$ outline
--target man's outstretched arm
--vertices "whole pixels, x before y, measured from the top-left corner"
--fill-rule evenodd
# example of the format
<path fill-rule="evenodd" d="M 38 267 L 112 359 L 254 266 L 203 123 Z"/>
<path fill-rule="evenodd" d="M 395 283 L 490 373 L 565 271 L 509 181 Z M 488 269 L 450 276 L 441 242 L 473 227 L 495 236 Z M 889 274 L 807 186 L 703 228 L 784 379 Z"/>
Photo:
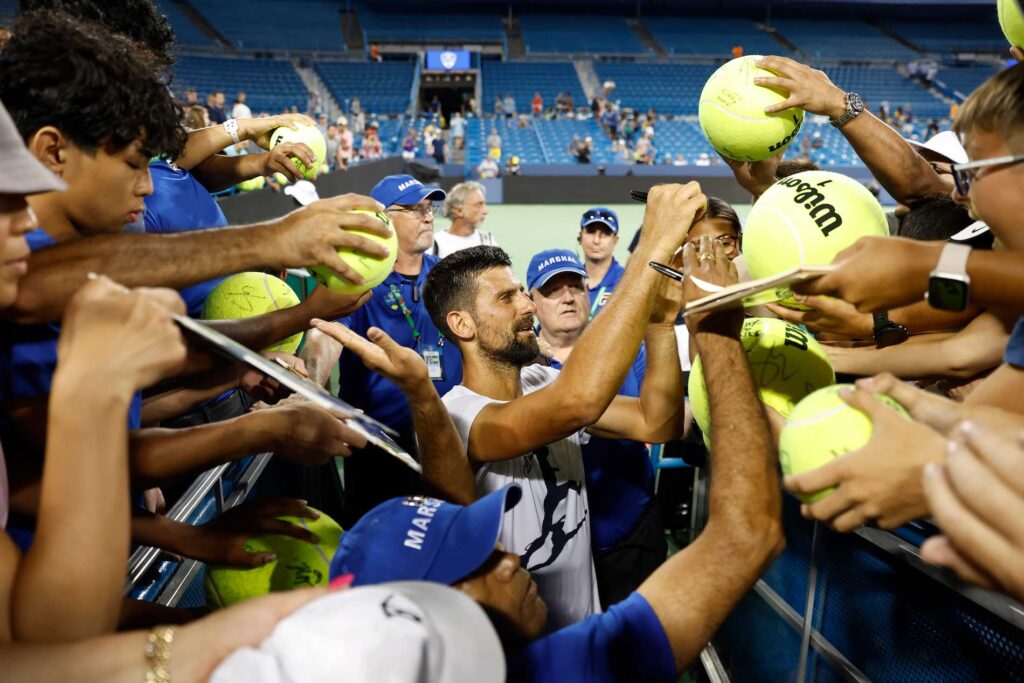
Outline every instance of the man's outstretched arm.
<path fill-rule="evenodd" d="M 713 313 L 689 322 L 702 358 L 710 405 L 712 429 L 711 475 L 708 524 L 697 540 L 663 564 L 638 590 L 655 612 L 670 642 L 679 672 L 694 660 L 723 621 L 783 547 L 777 452 L 738 337 L 743 317 L 739 311 Z M 687 246 L 687 271 L 707 282 L 727 285 L 729 264 L 722 251 L 716 248 L 716 260 L 697 263 L 693 249 Z M 706 294 L 688 280 L 688 294 Z"/>

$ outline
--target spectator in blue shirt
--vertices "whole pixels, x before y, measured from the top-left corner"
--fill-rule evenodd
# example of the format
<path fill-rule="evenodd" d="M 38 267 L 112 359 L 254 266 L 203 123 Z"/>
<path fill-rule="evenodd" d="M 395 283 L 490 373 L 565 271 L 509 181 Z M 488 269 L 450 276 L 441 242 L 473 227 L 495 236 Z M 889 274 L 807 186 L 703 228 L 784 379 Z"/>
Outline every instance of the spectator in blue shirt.
<path fill-rule="evenodd" d="M 624 269 L 613 256 L 614 252 L 619 240 L 619 222 L 616 212 L 604 207 L 595 207 L 585 212 L 581 219 L 578 241 L 583 251 L 585 267 L 588 275 L 590 303 L 590 318 L 596 316 L 608 302 L 624 273 Z"/>
<path fill-rule="evenodd" d="M 654 501 L 654 471 L 645 443 L 593 436 L 582 448 L 590 512 L 592 544 L 599 595 L 605 609 L 627 597 L 665 560 L 667 552 L 662 521 Z M 537 308 L 536 316 L 539 322 L 538 343 L 550 366 L 560 370 L 587 326 L 590 307 L 584 266 L 572 251 L 555 249 L 541 252 L 531 259 L 526 285 Z M 639 397 L 646 367 L 646 347 L 642 345 L 618 395 Z"/>
<path fill-rule="evenodd" d="M 606 611 L 538 639 L 547 619 L 547 608 L 519 558 L 496 543 L 508 510 L 512 510 L 522 497 L 518 485 L 502 488 L 465 507 L 422 496 L 390 500 L 371 511 L 344 535 L 331 565 L 331 579 L 344 576 L 356 586 L 401 580 L 424 580 L 453 585 L 483 605 L 506 649 L 510 681 L 561 682 L 674 681 L 698 655 L 712 635 L 785 544 L 781 529 L 777 452 L 745 362 L 744 352 L 738 338 L 743 313 L 735 310 L 690 317 L 689 323 L 702 357 L 712 359 L 706 371 L 711 412 L 735 427 L 716 435 L 710 456 L 714 473 L 710 484 L 708 524 L 699 538 L 662 565 L 635 592 Z M 401 382 L 405 391 L 422 399 L 415 428 L 421 439 L 424 467 L 439 468 L 464 462 L 464 456 L 451 445 L 460 443 L 455 427 L 435 395 L 431 399 L 422 366 L 415 357 L 375 332 L 373 345 L 348 333 L 340 335 L 369 365 Z M 718 247 L 713 258 L 697 261 L 695 250 L 687 246 L 685 258 L 688 271 L 713 284 L 726 285 L 735 281 L 735 270 Z M 695 298 L 702 291 L 688 279 L 685 299 Z"/>
<path fill-rule="evenodd" d="M 382 329 L 401 345 L 415 350 L 428 365 L 433 384 L 442 395 L 462 381 L 462 365 L 459 351 L 446 341 L 433 323 L 423 301 L 423 289 L 428 273 L 440 259 L 427 253 L 433 245 L 433 218 L 436 208 L 433 202 L 445 200 L 446 193 L 441 189 L 428 187 L 409 175 L 391 175 L 382 180 L 371 190 L 371 196 L 385 206 L 398 237 L 398 256 L 392 273 L 376 288 L 367 304 L 341 322 L 362 336 L 372 327 Z M 400 433 L 398 441 L 411 452 L 415 452 L 410 406 L 398 386 L 378 374 L 369 371 L 351 354 L 341 354 L 341 346 L 326 336 L 311 332 L 304 355 L 312 380 L 325 384 L 334 365 L 339 362 L 339 396 Z M 371 447 L 347 460 L 345 467 L 347 502 L 353 515 L 357 516 L 383 500 L 406 492 L 419 483 L 408 468 Z"/>

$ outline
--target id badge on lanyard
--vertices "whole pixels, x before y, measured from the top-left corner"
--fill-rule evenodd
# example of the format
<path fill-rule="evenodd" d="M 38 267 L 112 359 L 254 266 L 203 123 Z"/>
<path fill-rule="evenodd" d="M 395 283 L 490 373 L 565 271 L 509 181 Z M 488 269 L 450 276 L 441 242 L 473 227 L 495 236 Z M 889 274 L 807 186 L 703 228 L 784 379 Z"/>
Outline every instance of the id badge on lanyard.
<path fill-rule="evenodd" d="M 444 374 L 442 360 L 442 350 L 443 338 L 439 335 L 437 345 L 430 344 L 423 339 L 416 325 L 411 312 L 403 297 L 399 288 L 394 285 L 390 285 L 389 289 L 396 303 L 393 308 L 397 307 L 405 318 L 412 332 L 414 343 L 417 349 L 427 366 L 429 378 L 433 381 L 444 381 Z"/>
<path fill-rule="evenodd" d="M 429 378 L 434 381 L 444 381 L 444 373 L 442 361 L 442 352 L 440 348 L 436 346 L 423 343 L 420 347 L 419 351 L 427 366 Z"/>

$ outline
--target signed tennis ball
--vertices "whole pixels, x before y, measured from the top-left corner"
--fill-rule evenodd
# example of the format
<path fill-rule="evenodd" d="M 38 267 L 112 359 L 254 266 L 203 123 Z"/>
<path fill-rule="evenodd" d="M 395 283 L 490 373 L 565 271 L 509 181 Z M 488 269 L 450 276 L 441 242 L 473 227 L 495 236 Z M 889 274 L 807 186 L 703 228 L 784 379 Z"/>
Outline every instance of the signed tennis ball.
<path fill-rule="evenodd" d="M 279 518 L 308 529 L 318 536 L 319 541 L 315 544 L 282 535 L 267 535 L 254 537 L 247 540 L 244 547 L 248 552 L 274 552 L 277 558 L 266 565 L 250 569 L 214 566 L 207 566 L 204 584 L 208 607 L 224 607 L 254 597 L 272 592 L 327 585 L 329 581 L 329 567 L 343 531 L 337 522 L 321 512 L 317 520 L 287 516 Z"/>
<path fill-rule="evenodd" d="M 706 83 L 700 96 L 698 111 L 699 123 L 708 141 L 718 152 L 732 159 L 751 162 L 763 160 L 783 152 L 798 135 L 804 116 L 803 109 L 792 108 L 773 114 L 765 114 L 764 108 L 788 99 L 788 93 L 775 88 L 756 85 L 753 80 L 758 77 L 773 77 L 777 74 L 755 65 L 762 56 L 750 55 L 731 60 L 715 71 Z"/>
<path fill-rule="evenodd" d="M 794 475 L 815 469 L 846 453 L 862 448 L 870 440 L 873 430 L 873 424 L 867 415 L 843 401 L 838 392 L 845 388 L 853 388 L 852 384 L 839 384 L 826 387 L 812 393 L 797 404 L 790 413 L 788 420 L 780 435 L 779 456 L 782 472 L 787 475 Z M 808 495 L 798 495 L 804 503 L 819 501 L 834 490 L 830 488 Z M 909 418 L 907 411 L 897 402 L 886 394 L 878 394 L 883 402 Z"/>
<path fill-rule="evenodd" d="M 316 126 L 298 124 L 298 128 L 294 129 L 284 126 L 275 129 L 270 138 L 270 150 L 282 143 L 304 143 L 311 149 L 317 162 L 323 162 L 326 157 L 326 141 L 324 136 Z M 310 168 L 293 156 L 291 160 L 306 180 L 315 180 L 320 163 L 315 163 Z"/>
<path fill-rule="evenodd" d="M 299 303 L 299 298 L 287 283 L 275 276 L 259 272 L 244 272 L 229 277 L 220 282 L 208 295 L 203 305 L 202 320 L 242 319 L 261 315 L 294 306 Z M 292 353 L 296 353 L 304 335 L 300 332 L 276 343 L 262 350 Z"/>
<path fill-rule="evenodd" d="M 364 277 L 364 283 L 357 285 L 342 279 L 330 268 L 323 265 L 315 266 L 309 269 L 314 278 L 332 291 L 348 294 L 358 294 L 372 289 L 383 282 L 391 272 L 396 261 L 398 248 L 397 236 L 390 219 L 386 213 L 363 210 L 355 210 L 350 213 L 359 213 L 374 216 L 391 229 L 391 237 L 383 238 L 373 234 L 360 231 L 352 231 L 385 246 L 388 250 L 388 256 L 382 259 L 374 258 L 348 248 L 338 248 L 338 255 L 350 266 Z"/>
<path fill-rule="evenodd" d="M 834 383 L 835 376 L 827 353 L 814 337 L 797 325 L 773 318 L 749 318 L 743 322 L 740 339 L 745 352 L 753 379 L 761 400 L 784 417 L 788 416 L 796 403 L 815 390 Z M 705 443 L 710 445 L 711 426 L 710 409 L 699 355 L 693 362 L 688 385 L 688 394 L 694 418 L 704 434 Z"/>

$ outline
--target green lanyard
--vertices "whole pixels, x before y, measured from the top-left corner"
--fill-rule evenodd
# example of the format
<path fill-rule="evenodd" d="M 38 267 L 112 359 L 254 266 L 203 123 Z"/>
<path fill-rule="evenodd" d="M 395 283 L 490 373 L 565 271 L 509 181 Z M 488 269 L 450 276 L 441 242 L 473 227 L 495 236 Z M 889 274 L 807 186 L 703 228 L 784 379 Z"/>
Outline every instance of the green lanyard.
<path fill-rule="evenodd" d="M 410 328 L 412 332 L 414 345 L 418 347 L 420 342 L 421 336 L 412 315 L 411 311 L 407 305 L 400 289 L 396 284 L 390 284 L 389 289 L 391 294 L 397 302 L 399 308 Z M 443 346 L 443 336 L 439 332 L 438 346 Z"/>
<path fill-rule="evenodd" d="M 590 313 L 590 318 L 594 317 L 601 304 L 600 303 L 603 297 L 607 287 L 601 287 L 598 292 L 592 304 L 592 307 Z"/>

